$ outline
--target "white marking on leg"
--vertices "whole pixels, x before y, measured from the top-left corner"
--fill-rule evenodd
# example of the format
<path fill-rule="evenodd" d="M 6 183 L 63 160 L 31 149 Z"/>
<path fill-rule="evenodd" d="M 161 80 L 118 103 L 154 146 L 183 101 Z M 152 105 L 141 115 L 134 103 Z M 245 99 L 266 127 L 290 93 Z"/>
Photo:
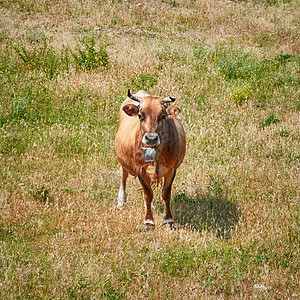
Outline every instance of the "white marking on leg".
<path fill-rule="evenodd" d="M 163 221 L 163 225 L 168 224 L 173 224 L 174 223 L 173 219 L 168 219 Z"/>
<path fill-rule="evenodd" d="M 155 225 L 153 220 L 145 220 L 144 223 L 146 225 Z"/>
<path fill-rule="evenodd" d="M 127 200 L 127 196 L 125 190 L 124 192 L 122 185 L 119 190 L 118 197 L 118 207 L 120 207 L 124 206 Z"/>

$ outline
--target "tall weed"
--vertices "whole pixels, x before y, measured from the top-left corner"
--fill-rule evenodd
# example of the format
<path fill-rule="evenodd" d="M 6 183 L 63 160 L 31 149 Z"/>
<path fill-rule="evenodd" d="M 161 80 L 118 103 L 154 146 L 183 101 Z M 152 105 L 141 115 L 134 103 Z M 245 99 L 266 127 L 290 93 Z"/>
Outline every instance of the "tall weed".
<path fill-rule="evenodd" d="M 107 50 L 107 44 L 101 43 L 97 48 L 94 36 L 91 37 L 84 37 L 82 41 L 74 51 L 67 47 L 63 47 L 60 51 L 56 51 L 48 42 L 45 37 L 43 40 L 42 45 L 35 46 L 32 48 L 27 48 L 23 45 L 14 45 L 13 47 L 19 58 L 25 65 L 28 70 L 35 71 L 33 70 L 41 71 L 47 78 L 51 80 L 55 78 L 59 75 L 62 75 L 69 72 L 72 65 L 85 70 L 95 69 L 101 67 L 107 67 L 109 62 L 109 56 Z"/>
<path fill-rule="evenodd" d="M 85 36 L 78 47 L 77 47 L 76 51 L 70 51 L 77 66 L 77 67 L 88 70 L 95 69 L 101 67 L 107 67 L 109 62 L 109 56 L 107 50 L 107 44 L 103 43 L 99 44 L 97 48 L 94 36 L 89 37 Z"/>
<path fill-rule="evenodd" d="M 13 48 L 18 55 L 21 60 L 29 70 L 38 70 L 43 72 L 47 78 L 51 80 L 55 78 L 62 71 L 69 71 L 69 69 L 61 69 L 66 67 L 66 64 L 61 64 L 61 58 L 59 54 L 55 51 L 51 45 L 49 45 L 46 39 L 43 39 L 43 43 L 40 47 L 35 47 L 32 49 L 28 49 L 22 45 L 14 45 Z"/>

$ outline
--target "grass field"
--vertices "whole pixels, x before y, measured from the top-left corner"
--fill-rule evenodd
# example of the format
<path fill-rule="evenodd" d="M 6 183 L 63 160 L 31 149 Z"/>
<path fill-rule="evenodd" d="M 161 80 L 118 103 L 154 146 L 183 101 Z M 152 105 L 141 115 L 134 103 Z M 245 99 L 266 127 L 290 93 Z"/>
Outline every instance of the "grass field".
<path fill-rule="evenodd" d="M 300 299 L 300 203 L 299 199 L 300 65 L 300 3 L 296 0 L 241 0 L 231 1 L 211 0 L 141 1 L 59 0 L 0 0 L 0 7 L 0 253 L 0 299 Z M 120 211 L 116 206 L 119 183 L 119 166 L 114 153 L 114 138 L 118 124 L 118 110 L 129 88 L 134 93 L 141 89 L 155 95 L 176 97 L 176 103 L 182 110 L 180 117 L 187 133 L 187 154 L 178 172 L 173 186 L 172 209 L 177 228 L 175 232 L 162 227 L 163 205 L 159 189 L 155 190 L 155 231 L 143 232 L 144 205 L 138 180 L 131 177 L 128 183 L 128 206 Z"/>

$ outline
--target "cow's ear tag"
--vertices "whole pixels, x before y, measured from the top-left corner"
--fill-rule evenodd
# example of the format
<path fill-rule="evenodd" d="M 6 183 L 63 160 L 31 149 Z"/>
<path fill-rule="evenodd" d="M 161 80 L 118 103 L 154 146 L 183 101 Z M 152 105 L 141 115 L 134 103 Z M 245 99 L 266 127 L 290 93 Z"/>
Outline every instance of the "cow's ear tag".
<path fill-rule="evenodd" d="M 180 111 L 181 112 L 179 108 L 175 106 L 168 106 L 166 109 L 167 116 L 170 118 L 173 118 L 179 115 Z"/>
<path fill-rule="evenodd" d="M 123 109 L 123 110 L 127 115 L 132 116 L 137 115 L 139 111 L 139 106 L 137 106 L 133 104 L 128 104 L 124 106 Z"/>

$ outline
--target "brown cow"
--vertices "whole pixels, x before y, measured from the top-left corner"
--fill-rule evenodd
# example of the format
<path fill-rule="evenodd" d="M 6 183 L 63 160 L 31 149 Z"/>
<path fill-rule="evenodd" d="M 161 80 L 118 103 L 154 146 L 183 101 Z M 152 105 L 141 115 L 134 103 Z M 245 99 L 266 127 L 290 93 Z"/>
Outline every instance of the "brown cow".
<path fill-rule="evenodd" d="M 163 180 L 162 198 L 164 199 L 164 215 L 163 224 L 169 224 L 172 228 L 174 223 L 170 209 L 171 189 L 174 178 L 175 178 L 176 170 L 182 162 L 185 155 L 186 147 L 186 141 L 184 129 L 179 119 L 175 117 L 181 112 L 178 107 L 169 104 L 176 99 L 172 97 L 163 98 L 149 95 L 143 91 L 139 91 L 136 95 L 132 95 L 128 89 L 128 98 L 121 104 L 119 115 L 119 126 L 115 141 L 115 150 L 117 158 L 121 165 L 121 184 L 118 196 L 118 206 L 123 206 L 126 201 L 126 180 L 129 173 L 134 176 L 138 177 L 143 189 L 146 210 L 146 214 L 144 224 L 145 230 L 154 226 L 153 214 L 151 209 L 153 197 L 152 184 L 158 185 Z"/>

